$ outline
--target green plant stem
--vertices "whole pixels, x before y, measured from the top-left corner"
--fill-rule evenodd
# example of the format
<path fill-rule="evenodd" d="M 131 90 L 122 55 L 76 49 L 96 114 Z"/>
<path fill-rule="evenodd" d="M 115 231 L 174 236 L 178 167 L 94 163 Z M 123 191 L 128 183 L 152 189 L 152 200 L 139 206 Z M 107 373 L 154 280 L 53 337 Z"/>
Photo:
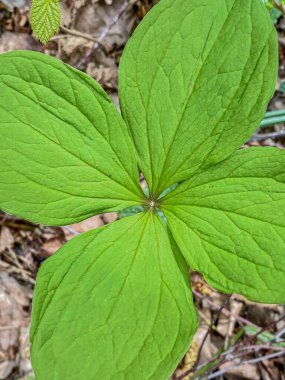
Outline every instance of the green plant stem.
<path fill-rule="evenodd" d="M 275 125 L 276 124 L 284 123 L 285 121 L 285 109 L 281 109 L 283 110 L 278 110 L 270 111 L 265 114 L 265 116 L 260 125 L 260 128 L 264 128 Z"/>
<path fill-rule="evenodd" d="M 281 12 L 284 17 L 285 17 L 285 10 L 282 5 L 278 2 L 274 0 L 272 0 L 272 2 L 273 6 Z"/>
<path fill-rule="evenodd" d="M 275 110 L 267 112 L 266 111 L 265 118 L 269 118 L 279 116 L 285 115 L 285 109 L 281 109 L 283 110 Z"/>
<path fill-rule="evenodd" d="M 285 121 L 285 113 L 284 115 L 275 117 L 271 117 L 263 119 L 263 120 L 260 125 L 261 128 L 263 128 L 277 124 L 284 123 Z"/>

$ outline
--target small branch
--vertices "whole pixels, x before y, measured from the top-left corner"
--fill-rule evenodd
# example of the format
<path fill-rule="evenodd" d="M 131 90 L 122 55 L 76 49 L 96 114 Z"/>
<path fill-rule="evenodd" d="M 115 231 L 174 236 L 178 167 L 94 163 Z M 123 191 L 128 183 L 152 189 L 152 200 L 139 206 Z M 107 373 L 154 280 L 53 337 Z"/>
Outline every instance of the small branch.
<path fill-rule="evenodd" d="M 196 373 L 210 364 L 219 360 L 217 364 L 210 369 L 213 370 L 217 369 L 219 366 L 227 361 L 230 362 L 243 357 L 243 356 L 255 353 L 255 354 L 262 350 L 269 350 L 281 352 L 285 352 L 285 348 L 276 346 L 272 346 L 270 342 L 269 344 L 255 345 L 244 347 L 240 344 L 232 347 L 228 350 L 223 352 L 218 356 L 214 357 L 210 360 L 203 363 L 196 368 Z M 200 378 L 200 375 L 193 374 L 193 378 Z M 186 376 L 187 374 L 182 375 Z"/>
<path fill-rule="evenodd" d="M 282 131 L 269 133 L 261 134 L 256 134 L 252 136 L 249 140 L 249 142 L 259 141 L 263 141 L 270 138 L 273 139 L 280 138 L 284 138 L 285 136 L 285 132 L 284 130 Z"/>
<path fill-rule="evenodd" d="M 27 224 L 15 221 L 7 221 L 3 220 L 5 221 L 0 221 L 0 226 L 4 226 L 9 227 L 14 229 L 23 230 L 33 231 L 35 228 L 35 226 L 27 223 Z"/>
<path fill-rule="evenodd" d="M 224 308 L 221 311 L 221 313 L 228 317 L 234 316 L 235 317 L 237 321 L 239 321 L 244 324 L 260 329 L 260 327 L 255 324 L 244 318 L 239 316 L 235 316 L 233 313 L 228 310 Z M 192 290 L 193 294 L 199 298 L 201 299 L 205 299 L 208 304 L 213 308 L 217 310 L 219 310 L 219 306 L 212 301 L 208 298 L 206 298 L 203 296 L 198 292 L 194 290 Z"/>
<path fill-rule="evenodd" d="M 273 342 L 271 342 L 267 344 L 255 345 L 243 347 L 240 348 L 239 351 L 254 351 L 256 352 L 262 350 L 268 350 L 279 351 L 277 352 L 284 351 L 285 353 L 285 347 L 282 347 L 271 345 L 275 343 Z"/>
<path fill-rule="evenodd" d="M 278 319 L 277 320 L 272 322 L 268 325 L 262 328 L 252 337 L 256 338 L 261 334 L 266 331 L 275 326 L 280 322 L 285 319 L 285 316 L 284 315 L 282 316 Z M 277 342 L 278 337 L 277 339 L 276 335 L 273 339 L 273 341 Z"/>
<path fill-rule="evenodd" d="M 79 235 L 80 233 L 75 230 L 71 227 L 69 226 L 65 226 L 62 228 L 68 231 L 68 232 L 74 235 Z"/>
<path fill-rule="evenodd" d="M 101 46 L 102 46 L 103 40 L 109 35 L 111 31 L 121 18 L 127 10 L 131 8 L 138 0 L 125 0 L 122 6 L 119 11 L 111 21 L 104 29 L 99 36 L 96 41 L 93 45 L 91 49 L 85 57 L 84 56 L 78 64 L 77 67 L 79 70 L 83 70 L 87 65 L 95 51 Z"/>
<path fill-rule="evenodd" d="M 189 370 L 185 372 L 181 375 L 177 377 L 177 380 L 182 380 L 188 375 L 196 370 L 199 363 L 200 358 L 203 348 L 210 333 L 213 328 L 216 324 L 220 315 L 228 302 L 231 296 L 232 295 L 227 295 L 226 299 L 218 309 L 209 326 L 208 327 L 206 334 L 204 336 L 199 348 L 195 362 Z"/>
<path fill-rule="evenodd" d="M 65 33 L 72 35 L 72 36 L 81 37 L 85 39 L 89 40 L 103 47 L 103 46 L 96 38 L 89 34 L 78 31 L 73 29 L 69 29 L 62 26 L 59 29 Z"/>
<path fill-rule="evenodd" d="M 206 379 L 211 380 L 223 375 L 233 369 L 236 368 L 246 365 L 251 364 L 256 364 L 261 362 L 267 360 L 273 359 L 285 355 L 285 350 L 283 351 L 282 351 L 256 358 L 257 359 L 251 359 L 243 362 L 236 365 L 228 366 L 228 367 L 223 369 L 223 370 L 218 371 L 213 374 L 209 375 Z"/>
<path fill-rule="evenodd" d="M 1 268 L 1 267 L 7 270 L 8 273 L 19 275 L 19 276 L 23 281 L 28 283 L 32 285 L 33 287 L 35 284 L 35 280 L 30 277 L 30 273 L 29 273 L 25 270 L 17 267 L 13 265 L 13 266 L 10 265 L 4 261 L 0 259 L 0 270 Z"/>
<path fill-rule="evenodd" d="M 211 368 L 211 372 L 219 368 L 223 363 L 227 362 L 231 362 L 237 359 L 239 359 L 246 355 L 251 354 L 255 354 L 262 350 L 268 350 L 280 352 L 285 352 L 285 347 L 276 346 L 276 341 L 277 343 L 276 336 L 278 340 L 278 335 L 282 336 L 282 330 L 280 333 L 274 337 L 271 342 L 264 344 L 245 346 L 241 343 L 236 344 L 227 350 L 222 352 L 217 356 L 212 357 L 211 359 L 203 363 L 195 368 L 195 372 L 197 375 L 193 374 L 194 378 L 200 378 L 200 374 L 197 374 L 204 368 L 208 368 L 211 363 L 218 362 Z M 180 375 L 177 380 L 181 380 L 194 371 L 194 367 Z M 261 332 L 266 330 L 267 327 L 258 331 L 259 332 L 253 336 L 258 336 Z M 283 319 L 281 318 L 273 323 L 279 323 L 277 322 Z M 272 324 L 268 325 L 271 326 Z"/>
<path fill-rule="evenodd" d="M 282 5 L 278 2 L 274 0 L 272 0 L 272 3 L 275 8 L 279 10 L 284 17 L 285 17 L 285 10 Z"/>
<path fill-rule="evenodd" d="M 283 339 L 281 339 L 285 334 L 285 328 L 282 329 L 282 330 L 278 332 L 275 336 L 275 339 L 273 339 L 277 342 L 281 342 L 279 341 Z"/>
<path fill-rule="evenodd" d="M 229 341 L 231 341 L 236 323 L 237 322 L 237 318 L 240 314 L 241 311 L 243 307 L 243 304 L 241 303 L 234 303 L 232 308 L 231 309 L 231 313 L 233 314 L 229 319 L 229 323 L 225 339 L 224 344 L 224 349 L 228 349 L 227 348 L 229 345 Z"/>
<path fill-rule="evenodd" d="M 211 331 L 216 324 L 222 311 L 225 307 L 229 301 L 231 295 L 228 295 L 225 300 L 217 311 L 216 315 L 213 317 L 212 318 L 211 324 L 210 324 L 204 337 L 202 341 L 198 351 L 196 360 L 194 364 L 191 369 L 193 370 L 191 371 L 195 371 L 199 362 L 202 351 L 208 337 Z M 178 378 L 178 380 L 184 380 L 179 378 Z"/>

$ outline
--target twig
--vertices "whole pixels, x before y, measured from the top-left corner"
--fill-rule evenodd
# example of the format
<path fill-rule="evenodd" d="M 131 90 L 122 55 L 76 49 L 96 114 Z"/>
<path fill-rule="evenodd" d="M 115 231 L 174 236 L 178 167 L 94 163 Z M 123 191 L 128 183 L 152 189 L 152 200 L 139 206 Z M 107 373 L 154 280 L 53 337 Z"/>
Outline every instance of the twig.
<path fill-rule="evenodd" d="M 222 304 L 218 310 L 216 314 L 212 319 L 211 323 L 208 327 L 206 334 L 205 334 L 198 351 L 196 360 L 193 366 L 192 367 L 193 372 L 197 366 L 197 365 L 199 362 L 201 354 L 202 351 L 206 341 L 211 331 L 216 324 L 220 315 L 222 311 L 225 307 L 229 300 L 231 296 L 232 295 L 228 295 L 225 300 Z M 180 380 L 179 377 L 178 380 Z"/>
<path fill-rule="evenodd" d="M 22 280 L 27 282 L 31 284 L 33 287 L 35 284 L 35 280 L 31 278 L 29 273 L 25 270 L 17 267 L 13 265 L 14 266 L 12 266 L 0 259 L 0 269 L 3 268 L 9 273 L 19 275 L 19 276 Z"/>
<path fill-rule="evenodd" d="M 272 322 L 268 325 L 260 329 L 257 333 L 252 336 L 254 338 L 256 338 L 261 334 L 266 331 L 270 328 L 277 325 L 280 322 L 285 319 L 285 315 L 281 316 L 278 320 Z M 272 339 L 277 342 L 276 337 L 276 336 Z"/>
<path fill-rule="evenodd" d="M 194 290 L 192 290 L 193 294 L 199 298 L 201 299 L 205 299 L 208 304 L 213 308 L 217 310 L 219 309 L 219 306 L 212 301 L 210 299 L 203 296 L 198 292 Z M 238 316 L 236 316 L 236 320 L 247 325 L 260 329 L 260 327 L 248 320 L 242 317 Z M 234 316 L 234 314 L 228 310 L 224 308 L 225 309 L 222 309 L 221 313 L 228 317 Z"/>
<path fill-rule="evenodd" d="M 205 341 L 210 331 L 210 327 L 203 339 L 202 343 L 199 349 L 195 363 L 190 370 L 186 371 L 176 379 L 179 380 L 183 380 L 186 376 L 195 371 L 198 371 L 207 365 L 218 360 L 220 361 L 217 364 L 217 368 L 227 359 L 229 355 L 236 351 L 241 347 L 241 351 L 245 351 L 241 356 L 242 356 L 246 353 L 254 348 L 256 353 L 257 346 L 250 346 L 250 349 L 246 349 L 239 344 L 236 346 L 232 347 L 228 350 L 223 352 L 218 356 L 213 358 L 209 361 L 198 366 L 197 365 L 199 361 L 199 357 Z M 198 291 L 192 290 L 194 295 L 201 299 L 206 301 L 210 306 L 218 311 L 217 317 L 221 313 L 229 317 L 234 317 L 238 321 L 256 328 L 258 328 L 260 332 L 262 329 L 258 326 L 251 322 L 233 313 L 226 309 L 225 310 L 225 305 L 229 298 L 225 302 L 222 306 L 217 305 L 208 298 L 202 296 Z M 267 348 L 269 349 L 272 347 L 265 345 L 260 345 L 258 349 L 259 350 Z M 235 359 L 239 356 L 233 356 L 231 360 Z"/>
<path fill-rule="evenodd" d="M 269 370 L 268 366 L 266 366 L 263 362 L 259 363 L 261 364 L 261 366 L 266 373 L 268 374 L 269 378 L 270 379 L 274 379 L 274 374 Z"/>
<path fill-rule="evenodd" d="M 279 342 L 281 339 L 285 334 L 285 328 L 284 328 L 276 334 L 274 340 L 277 342 Z M 284 319 L 285 317 L 285 316 L 283 317 Z"/>
<path fill-rule="evenodd" d="M 222 311 L 228 302 L 231 296 L 232 295 L 227 295 L 226 299 L 225 300 L 222 304 L 217 311 L 217 312 L 213 318 L 212 316 L 212 320 L 210 325 L 209 325 L 205 335 L 204 336 L 199 348 L 195 362 L 191 368 L 187 371 L 186 371 L 181 375 L 177 377 L 177 380 L 183 380 L 186 376 L 195 371 L 196 371 L 204 345 L 211 331 L 217 322 L 220 315 Z"/>
<path fill-rule="evenodd" d="M 4 226 L 9 227 L 14 229 L 27 230 L 31 231 L 35 229 L 35 225 L 27 224 L 14 221 L 7 221 L 3 220 L 5 221 L 0 221 L 0 226 Z"/>
<path fill-rule="evenodd" d="M 65 229 L 70 233 L 74 235 L 78 235 L 81 234 L 72 228 L 73 227 L 67 226 L 62 227 Z"/>
<path fill-rule="evenodd" d="M 119 11 L 112 20 L 101 33 L 97 39 L 97 40 L 93 45 L 89 52 L 81 59 L 77 66 L 78 70 L 83 70 L 87 65 L 95 51 L 101 46 L 103 41 L 106 37 L 111 31 L 121 18 L 128 9 L 134 5 L 137 1 L 138 0 L 133 0 L 131 1 L 125 0 L 122 6 Z"/>
<path fill-rule="evenodd" d="M 284 130 L 282 131 L 274 132 L 270 133 L 260 134 L 254 134 L 249 140 L 249 142 L 258 141 L 263 141 L 269 138 L 274 139 L 278 138 L 285 137 L 285 132 Z"/>
<path fill-rule="evenodd" d="M 257 370 L 259 374 L 260 380 L 266 380 L 264 376 L 264 374 L 262 364 L 264 363 L 260 362 L 258 363 L 257 364 Z M 258 354 L 256 351 L 254 355 L 256 359 L 257 357 L 258 359 Z"/>
<path fill-rule="evenodd" d="M 285 351 L 285 347 L 280 347 L 272 345 L 275 342 L 271 342 L 267 344 L 257 345 L 255 345 L 243 347 L 240 348 L 239 351 L 255 351 L 266 350 L 270 350 L 268 349 L 275 351 Z"/>
<path fill-rule="evenodd" d="M 279 10 L 284 17 L 285 17 L 285 10 L 281 4 L 277 3 L 277 1 L 273 0 L 272 1 L 272 3 L 275 8 Z"/>
<path fill-rule="evenodd" d="M 267 355 L 253 359 L 251 359 L 235 365 L 229 366 L 228 367 L 216 372 L 215 373 L 208 376 L 207 379 L 209 380 L 214 379 L 218 377 L 223 375 L 233 369 L 236 368 L 249 364 L 254 364 L 267 360 L 273 359 L 285 355 L 285 350 L 283 351 Z"/>
<path fill-rule="evenodd" d="M 234 303 L 233 306 L 233 308 L 231 308 L 231 311 L 233 315 L 229 317 L 229 323 L 225 339 L 224 343 L 224 347 L 226 350 L 229 345 L 229 341 L 231 341 L 236 323 L 237 321 L 237 315 L 238 317 L 243 307 L 243 304 L 241 303 Z"/>
<path fill-rule="evenodd" d="M 4 253 L 7 259 L 18 268 L 21 270 L 22 270 L 22 267 L 18 260 L 18 259 L 14 251 L 10 248 L 9 248 L 4 252 L 6 253 Z"/>
<path fill-rule="evenodd" d="M 219 366 L 227 361 L 233 361 L 244 356 L 249 354 L 252 352 L 256 353 L 261 350 L 271 350 L 280 352 L 283 351 L 285 352 L 285 348 L 284 347 L 272 346 L 272 341 L 268 344 L 259 345 L 255 345 L 244 347 L 241 344 L 241 343 L 236 346 L 231 347 L 229 350 L 223 352 L 218 356 L 211 358 L 211 360 L 205 362 L 198 366 L 196 370 L 196 373 L 213 362 L 219 360 L 219 361 L 215 366 L 210 369 L 213 370 L 219 367 Z M 195 374 L 194 373 L 194 378 L 198 377 L 198 379 L 200 375 L 195 376 Z M 236 355 L 233 355 L 234 352 L 236 352 Z M 182 375 L 186 377 L 187 374 Z"/>
<path fill-rule="evenodd" d="M 85 38 L 86 39 L 92 41 L 97 44 L 101 46 L 100 47 L 104 48 L 104 47 L 98 40 L 98 39 L 89 34 L 81 32 L 77 30 L 71 29 L 69 29 L 65 27 L 61 26 L 60 29 L 61 30 L 64 32 L 73 36 Z"/>
<path fill-rule="evenodd" d="M 217 356 L 215 356 L 209 360 L 203 363 L 195 368 L 196 373 L 205 367 L 214 362 L 218 361 L 219 362 L 210 369 L 213 370 L 219 367 L 219 366 L 227 361 L 232 361 L 242 357 L 251 353 L 256 353 L 262 350 L 271 350 L 281 352 L 285 352 L 285 347 L 279 347 L 275 345 L 276 340 L 275 336 L 271 341 L 265 344 L 256 345 L 252 345 L 244 347 L 241 342 L 237 344 L 226 351 L 222 352 Z M 177 380 L 182 380 L 186 376 L 193 372 L 193 366 L 192 368 L 180 376 Z M 256 335 L 260 333 L 261 329 L 260 330 Z M 279 320 L 275 322 L 278 323 Z M 194 376 L 195 379 L 195 373 Z"/>

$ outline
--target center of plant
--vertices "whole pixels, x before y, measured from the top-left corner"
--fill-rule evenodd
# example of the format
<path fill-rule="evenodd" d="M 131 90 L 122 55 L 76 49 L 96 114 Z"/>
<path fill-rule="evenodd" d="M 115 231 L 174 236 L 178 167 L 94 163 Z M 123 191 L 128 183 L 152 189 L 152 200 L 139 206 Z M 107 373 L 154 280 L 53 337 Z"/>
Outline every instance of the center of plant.
<path fill-rule="evenodd" d="M 146 200 L 147 208 L 152 211 L 156 211 L 155 210 L 158 205 L 157 197 L 156 199 L 153 195 L 151 196 Z"/>

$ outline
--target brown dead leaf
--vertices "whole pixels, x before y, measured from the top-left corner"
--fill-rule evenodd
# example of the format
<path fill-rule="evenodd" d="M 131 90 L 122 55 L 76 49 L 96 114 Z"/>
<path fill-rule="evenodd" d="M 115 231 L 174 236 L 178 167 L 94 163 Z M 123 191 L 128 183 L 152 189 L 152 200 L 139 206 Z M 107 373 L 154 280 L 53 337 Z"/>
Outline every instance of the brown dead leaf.
<path fill-rule="evenodd" d="M 0 379 L 8 379 L 14 368 L 18 366 L 17 362 L 19 358 L 18 354 L 21 331 L 22 327 L 28 333 L 29 318 L 26 311 L 29 307 L 30 304 L 29 299 L 29 295 L 25 288 L 19 285 L 19 283 L 5 272 L 0 272 L 0 363 Z M 29 341 L 28 334 L 26 335 Z"/>
<path fill-rule="evenodd" d="M 87 0 L 83 6 L 77 10 L 72 27 L 77 30 L 92 35 L 97 38 L 108 29 L 108 26 L 112 24 L 120 12 L 126 0 L 117 0 L 108 5 L 106 2 L 99 1 L 95 3 L 91 0 Z M 131 9 L 129 11 L 124 13 L 124 14 L 105 37 L 104 42 L 107 46 L 113 47 L 115 46 L 119 47 L 125 45 L 125 44 L 129 38 L 136 20 L 135 10 Z"/>
<path fill-rule="evenodd" d="M 71 225 L 72 228 L 79 233 L 81 233 L 89 231 L 89 230 L 97 228 L 103 225 L 102 219 L 97 215 L 78 223 Z"/>
<path fill-rule="evenodd" d="M 61 248 L 63 244 L 62 240 L 58 237 L 53 237 L 45 243 L 43 244 L 42 249 L 46 254 L 47 252 L 48 256 L 49 256 L 53 254 L 59 249 Z"/>
<path fill-rule="evenodd" d="M 199 343 L 198 341 L 194 339 L 189 349 L 184 358 L 180 364 L 178 369 L 177 369 L 175 373 L 176 377 L 180 377 L 181 376 L 192 368 L 196 361 L 198 352 L 199 350 Z M 191 374 L 184 376 L 183 380 L 190 380 L 191 378 Z"/>
<path fill-rule="evenodd" d="M 16 362 L 14 361 L 6 361 L 1 363 L 0 364 L 0 379 L 2 380 L 6 380 L 12 372 L 16 365 Z"/>
<path fill-rule="evenodd" d="M 252 364 L 247 364 L 230 370 L 223 376 L 228 380 L 260 380 L 260 377 L 257 366 Z M 229 364 L 223 365 L 219 368 L 221 369 L 226 368 Z"/>
<path fill-rule="evenodd" d="M 41 51 L 42 49 L 42 45 L 38 42 L 30 35 L 26 33 L 18 33 L 18 34 L 10 32 L 6 32 L 1 35 L 0 40 L 0 53 L 3 53 L 8 52 L 14 50 L 30 50 Z"/>
<path fill-rule="evenodd" d="M 103 220 L 105 224 L 111 223 L 117 220 L 118 218 L 118 214 L 115 212 L 111 212 L 113 213 L 107 213 L 102 215 L 101 217 Z"/>
<path fill-rule="evenodd" d="M 7 249 L 11 249 L 13 246 L 14 242 L 14 238 L 9 228 L 5 226 L 4 225 L 1 229 L 0 240 L 0 253 L 4 252 Z"/>
<path fill-rule="evenodd" d="M 65 62 L 75 67 L 82 57 L 89 51 L 92 46 L 92 41 L 87 40 L 81 37 L 67 36 L 56 40 L 58 44 L 59 49 L 58 54 L 59 58 Z"/>
<path fill-rule="evenodd" d="M 24 0 L 1 0 L 1 3 L 5 6 L 8 11 L 13 12 L 14 8 L 23 9 L 25 7 L 26 3 L 26 1 Z"/>
<path fill-rule="evenodd" d="M 107 88 L 115 90 L 119 89 L 118 88 L 118 69 L 116 66 L 110 67 L 96 67 L 95 63 L 94 62 L 90 62 L 87 66 L 86 70 L 87 74 L 94 78 L 94 79 L 106 89 Z"/>
<path fill-rule="evenodd" d="M 208 360 L 211 359 L 211 358 L 213 354 L 212 347 L 211 337 L 210 333 L 207 337 L 205 342 L 204 342 L 202 351 L 200 357 L 200 362 L 203 362 Z M 208 326 L 204 324 L 203 325 L 199 327 L 197 332 L 195 336 L 195 340 L 198 344 L 199 346 L 199 348 L 202 343 L 208 330 Z M 209 315 L 210 317 L 210 312 Z"/>
<path fill-rule="evenodd" d="M 30 330 L 29 326 L 24 326 L 26 327 L 21 327 L 20 331 L 19 342 L 19 352 L 21 356 L 21 359 L 19 363 L 19 369 L 20 373 L 30 373 L 32 372 L 32 368 L 30 358 L 30 341 L 29 336 Z"/>
<path fill-rule="evenodd" d="M 71 239 L 77 234 L 86 232 L 90 230 L 98 228 L 104 225 L 103 221 L 99 215 L 97 215 L 78 223 L 74 224 L 73 224 L 65 228 L 64 227 L 64 232 L 66 240 L 70 240 Z"/>

